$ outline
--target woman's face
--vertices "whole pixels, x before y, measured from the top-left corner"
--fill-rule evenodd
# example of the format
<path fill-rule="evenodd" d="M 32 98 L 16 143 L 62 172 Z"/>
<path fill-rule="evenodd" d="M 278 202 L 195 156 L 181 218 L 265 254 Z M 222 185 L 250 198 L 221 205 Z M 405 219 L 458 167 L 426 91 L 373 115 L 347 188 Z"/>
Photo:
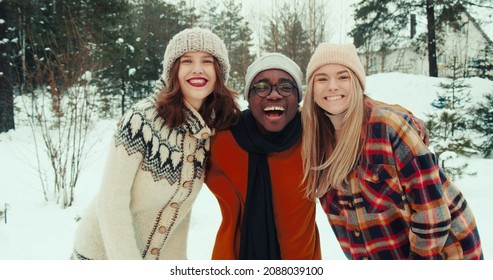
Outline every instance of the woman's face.
<path fill-rule="evenodd" d="M 315 103 L 329 114 L 332 115 L 337 115 L 346 111 L 349 107 L 349 101 L 352 93 L 351 90 L 351 77 L 347 69 L 341 65 L 337 64 L 326 64 L 315 71 L 314 75 L 313 94 Z"/>
<path fill-rule="evenodd" d="M 214 58 L 211 54 L 204 52 L 189 52 L 182 55 L 179 59 L 179 63 L 178 77 L 181 91 L 184 99 L 196 109 L 198 110 L 202 105 L 204 100 L 213 92 L 217 77 L 214 66 Z"/>

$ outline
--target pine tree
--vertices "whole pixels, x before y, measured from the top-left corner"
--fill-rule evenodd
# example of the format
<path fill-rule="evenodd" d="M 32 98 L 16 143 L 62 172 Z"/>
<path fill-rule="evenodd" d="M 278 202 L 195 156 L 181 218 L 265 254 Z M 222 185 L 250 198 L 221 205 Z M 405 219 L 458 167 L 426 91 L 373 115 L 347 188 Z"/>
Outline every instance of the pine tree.
<path fill-rule="evenodd" d="M 379 53 L 381 61 L 379 72 L 383 72 L 390 69 L 384 69 L 385 61 L 386 56 L 391 49 L 401 42 L 405 35 L 401 33 L 407 23 L 407 18 L 400 16 L 399 11 L 405 9 L 410 9 L 409 5 L 400 6 L 389 0 L 372 0 L 368 1 L 362 1 L 355 6 L 355 26 L 349 34 L 353 36 L 356 47 L 362 47 L 365 53 L 365 71 L 370 74 L 370 53 Z"/>
<path fill-rule="evenodd" d="M 216 28 L 221 26 L 220 19 L 221 21 L 220 14 L 219 5 L 217 4 L 217 0 L 207 0 L 205 7 L 206 7 L 205 11 L 202 12 L 203 17 L 202 15 L 199 26 L 200 25 L 202 27 L 207 28 L 212 30 Z"/>
<path fill-rule="evenodd" d="M 107 116 L 111 116 L 109 109 L 115 101 L 119 101 L 120 114 L 137 101 L 149 95 L 153 94 L 155 85 L 162 72 L 162 61 L 164 52 L 169 41 L 175 34 L 184 29 L 192 26 L 193 22 L 198 18 L 194 12 L 194 8 L 187 7 L 183 0 L 176 4 L 171 4 L 157 0 L 139 0 L 134 2 L 119 13 L 120 19 L 113 31 L 106 41 L 105 50 L 100 54 L 105 57 L 108 62 L 101 72 L 99 91 L 102 95 L 104 107 L 101 111 Z"/>
<path fill-rule="evenodd" d="M 447 82 L 440 82 L 441 92 L 437 92 L 437 100 L 440 100 L 442 106 L 437 106 L 436 111 L 428 114 L 428 120 L 426 124 L 430 134 L 431 144 L 444 169 L 453 177 L 460 177 L 467 173 L 466 171 L 467 164 L 457 167 L 449 166 L 445 166 L 445 160 L 450 159 L 450 155 L 454 155 L 469 156 L 478 152 L 475 147 L 469 133 L 469 116 L 468 112 L 471 99 L 469 90 L 470 86 L 463 79 L 458 77 L 462 67 L 458 63 L 455 57 L 454 62 L 450 66 L 452 73 Z"/>
<path fill-rule="evenodd" d="M 479 102 L 472 110 L 471 113 L 474 117 L 472 123 L 472 129 L 479 133 L 481 137 L 481 142 L 479 145 L 479 147 L 485 157 L 489 157 L 493 155 L 493 93 L 488 93 L 490 94 L 485 95 L 485 99 L 483 102 Z"/>
<path fill-rule="evenodd" d="M 230 83 L 234 89 L 242 91 L 244 86 L 244 78 L 246 74 L 248 67 L 255 57 L 250 53 L 250 49 L 252 46 L 252 32 L 246 21 L 240 28 L 238 44 L 235 50 L 230 55 L 232 59 L 232 78 Z"/>
<path fill-rule="evenodd" d="M 249 53 L 252 46 L 252 32 L 243 16 L 241 17 L 242 3 L 235 0 L 223 0 L 221 8 L 210 1 L 202 22 L 202 26 L 210 29 L 220 37 L 224 42 L 229 53 L 231 68 L 230 77 L 228 84 L 232 87 L 238 90 L 244 85 L 244 77 L 246 73 L 246 69 L 253 59 L 253 56 Z"/>
<path fill-rule="evenodd" d="M 10 59 L 13 65 L 14 84 L 14 88 L 18 88 L 19 94 L 25 94 L 25 87 L 34 87 L 38 85 L 29 85 L 27 76 L 34 64 L 34 56 L 44 58 L 44 52 L 37 53 L 37 45 L 43 44 L 45 36 L 42 29 L 46 29 L 47 21 L 42 15 L 42 11 L 46 9 L 40 0 L 36 1 L 22 0 L 17 1 L 13 0 L 7 0 L 6 3 L 9 8 L 9 28 L 12 32 L 11 41 L 12 42 Z"/>
<path fill-rule="evenodd" d="M 479 53 L 477 57 L 472 61 L 472 65 L 470 65 L 471 74 L 481 78 L 485 78 L 493 81 L 493 44 L 491 43 L 484 47 Z"/>
<path fill-rule="evenodd" d="M 189 23 L 185 17 L 192 18 L 196 17 L 184 13 L 194 13 L 185 7 L 179 7 L 174 4 L 170 4 L 160 0 L 139 0 L 133 10 L 131 21 L 135 22 L 134 31 L 136 35 L 134 42 L 138 56 L 139 65 L 137 67 L 138 70 L 136 74 L 138 78 L 145 86 L 146 91 L 151 90 L 154 81 L 158 79 L 162 71 L 162 61 L 165 49 L 169 41 L 175 34 L 184 29 L 192 26 L 190 21 Z"/>
<path fill-rule="evenodd" d="M 301 9 L 291 6 L 286 3 L 278 9 L 284 13 L 273 15 L 266 29 L 266 35 L 262 50 L 269 52 L 279 52 L 289 57 L 299 65 L 301 69 L 305 69 L 309 61 L 311 54 L 311 47 L 307 30 L 304 26 L 303 14 Z"/>
<path fill-rule="evenodd" d="M 119 17 L 114 19 L 115 21 L 111 28 L 106 29 L 101 39 L 100 58 L 103 64 L 98 74 L 98 92 L 104 102 L 105 106 L 114 107 L 115 105 L 114 101 L 118 100 L 120 105 L 120 112 L 123 113 L 127 107 L 133 103 L 129 97 L 134 93 L 131 89 L 131 76 L 129 72 L 136 67 L 138 55 L 134 46 L 135 40 L 133 21 L 131 20 L 131 6 L 124 6 L 118 13 Z M 104 111 L 112 117 L 112 110 Z"/>

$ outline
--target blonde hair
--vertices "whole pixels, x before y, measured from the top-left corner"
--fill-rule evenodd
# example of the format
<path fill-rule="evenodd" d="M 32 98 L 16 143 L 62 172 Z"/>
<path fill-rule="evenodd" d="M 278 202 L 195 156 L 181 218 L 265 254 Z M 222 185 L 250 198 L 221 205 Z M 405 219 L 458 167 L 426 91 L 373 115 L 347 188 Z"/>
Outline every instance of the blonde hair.
<path fill-rule="evenodd" d="M 305 193 L 308 198 L 315 198 L 323 196 L 330 188 L 335 188 L 342 191 L 346 191 L 348 187 L 348 177 L 357 164 L 360 156 L 363 145 L 363 141 L 365 117 L 364 95 L 362 87 L 354 72 L 350 68 L 345 67 L 348 72 L 351 79 L 351 94 L 349 98 L 349 108 L 343 114 L 343 124 L 342 133 L 339 142 L 336 141 L 334 127 L 322 108 L 317 105 L 314 100 L 313 93 L 314 76 L 309 77 L 305 98 L 301 112 L 303 128 L 302 157 L 304 170 L 303 183 L 306 183 Z"/>

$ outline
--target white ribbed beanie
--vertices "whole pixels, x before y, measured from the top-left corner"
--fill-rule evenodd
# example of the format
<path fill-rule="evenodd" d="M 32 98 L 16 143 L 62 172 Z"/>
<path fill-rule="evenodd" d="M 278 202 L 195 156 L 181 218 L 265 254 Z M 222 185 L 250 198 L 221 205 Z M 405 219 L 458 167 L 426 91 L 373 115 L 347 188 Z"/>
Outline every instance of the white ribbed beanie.
<path fill-rule="evenodd" d="M 169 42 L 166 48 L 163 61 L 163 71 L 162 78 L 165 83 L 168 84 L 169 75 L 174 62 L 185 53 L 190 52 L 196 52 L 200 51 L 210 53 L 217 59 L 221 66 L 223 77 L 226 82 L 229 76 L 230 66 L 227 49 L 223 41 L 216 35 L 209 30 L 195 27 L 183 30 L 175 35 Z"/>
<path fill-rule="evenodd" d="M 302 87 L 303 75 L 301 70 L 299 66 L 292 60 L 286 56 L 282 54 L 278 53 L 266 53 L 253 62 L 248 68 L 245 77 L 245 85 L 244 96 L 247 101 L 248 97 L 249 91 L 252 82 L 255 77 L 259 73 L 266 70 L 273 69 L 279 69 L 284 71 L 288 73 L 295 81 L 298 88 L 298 100 L 301 101 L 303 88 Z"/>
<path fill-rule="evenodd" d="M 367 81 L 366 80 L 365 71 L 357 53 L 355 46 L 352 44 L 336 44 L 322 43 L 317 47 L 308 64 L 307 69 L 307 84 L 316 70 L 326 64 L 337 64 L 342 65 L 352 70 L 360 81 L 364 93 Z"/>

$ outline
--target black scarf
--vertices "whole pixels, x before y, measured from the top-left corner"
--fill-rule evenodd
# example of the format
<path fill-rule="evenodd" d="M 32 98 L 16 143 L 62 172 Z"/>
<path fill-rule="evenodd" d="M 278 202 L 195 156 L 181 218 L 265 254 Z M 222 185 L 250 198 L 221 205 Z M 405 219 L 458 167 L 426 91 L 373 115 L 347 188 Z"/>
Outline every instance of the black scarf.
<path fill-rule="evenodd" d="M 301 119 L 299 111 L 292 121 L 280 132 L 275 132 L 264 135 L 260 134 L 255 120 L 249 110 L 245 110 L 239 123 L 231 129 L 234 137 L 240 146 L 249 153 L 247 194 L 241 231 L 240 250 L 240 259 L 275 260 L 281 258 L 273 210 L 271 179 L 266 155 L 270 153 L 281 152 L 290 148 L 297 143 L 301 135 Z"/>

